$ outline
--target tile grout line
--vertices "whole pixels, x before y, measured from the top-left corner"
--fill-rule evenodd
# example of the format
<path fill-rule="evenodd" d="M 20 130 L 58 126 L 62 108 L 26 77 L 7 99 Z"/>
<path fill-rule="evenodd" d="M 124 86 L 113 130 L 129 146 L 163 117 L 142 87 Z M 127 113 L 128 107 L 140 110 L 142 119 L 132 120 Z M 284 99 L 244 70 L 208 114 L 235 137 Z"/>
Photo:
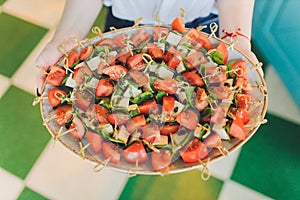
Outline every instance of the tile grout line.
<path fill-rule="evenodd" d="M 12 12 L 6 9 L 5 6 L 8 1 L 4 2 L 0 7 L 0 14 L 4 13 L 12 16 L 17 18 L 21 20 L 23 20 L 27 22 L 41 27 L 47 29 L 51 29 L 51 27 L 49 27 L 34 20 L 30 19 L 29 19 L 14 12 Z"/>
<path fill-rule="evenodd" d="M 1 167 L 0 166 L 0 171 L 1 173 L 4 172 L 9 176 L 14 179 L 15 179 L 22 184 L 19 185 L 22 185 L 22 189 L 21 187 L 17 196 L 16 194 L 16 198 L 19 197 L 22 192 L 25 188 L 26 187 L 25 182 L 25 181 L 14 174 Z"/>

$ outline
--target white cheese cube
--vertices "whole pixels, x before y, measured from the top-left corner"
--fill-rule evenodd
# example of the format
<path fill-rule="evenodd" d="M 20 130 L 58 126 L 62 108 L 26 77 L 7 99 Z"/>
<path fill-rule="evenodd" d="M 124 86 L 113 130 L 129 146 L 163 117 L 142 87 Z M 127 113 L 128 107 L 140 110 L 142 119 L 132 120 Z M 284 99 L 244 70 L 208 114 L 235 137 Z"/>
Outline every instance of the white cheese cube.
<path fill-rule="evenodd" d="M 132 85 L 129 85 L 130 90 L 132 98 L 133 97 L 134 98 L 141 94 L 143 92 L 141 90 Z"/>
<path fill-rule="evenodd" d="M 114 133 L 113 137 L 116 139 L 120 140 L 124 142 L 126 144 L 130 135 L 130 134 L 125 127 L 126 126 L 121 126 L 119 131 Z"/>
<path fill-rule="evenodd" d="M 227 133 L 224 128 L 222 129 L 217 129 L 213 131 L 218 134 L 221 138 L 221 139 L 226 140 L 230 140 L 230 137 Z"/>
<path fill-rule="evenodd" d="M 177 67 L 176 68 L 177 73 L 181 73 L 180 74 L 185 71 L 186 71 L 186 69 L 182 61 L 181 61 Z"/>
<path fill-rule="evenodd" d="M 188 52 L 189 51 L 186 47 L 182 45 L 178 45 L 177 48 L 177 50 L 183 54 L 185 56 Z"/>
<path fill-rule="evenodd" d="M 101 61 L 101 59 L 97 56 L 95 57 L 94 57 L 88 61 L 87 60 L 87 64 L 92 71 L 94 71 L 98 69 L 98 66 Z"/>
<path fill-rule="evenodd" d="M 87 86 L 92 88 L 96 88 L 99 81 L 99 80 L 93 77 L 92 78 L 87 84 Z"/>
<path fill-rule="evenodd" d="M 125 108 L 127 111 L 129 104 L 129 100 L 130 98 L 122 96 L 113 96 L 112 99 L 112 106 L 117 107 Z"/>
<path fill-rule="evenodd" d="M 116 52 L 118 51 L 112 51 L 108 53 L 108 56 L 112 56 L 116 57 L 118 53 Z"/>
<path fill-rule="evenodd" d="M 64 84 L 69 87 L 74 88 L 76 87 L 76 81 L 71 77 L 73 76 L 69 76 L 67 79 L 66 83 Z"/>
<path fill-rule="evenodd" d="M 156 64 L 154 65 L 150 65 L 148 69 L 149 69 L 150 72 L 156 72 L 156 71 L 160 66 Z"/>
<path fill-rule="evenodd" d="M 156 72 L 157 76 L 165 80 L 172 79 L 174 74 L 173 72 L 169 70 L 165 67 L 161 66 Z"/>
<path fill-rule="evenodd" d="M 169 44 L 176 46 L 177 46 L 180 41 L 182 37 L 182 36 L 176 34 L 172 32 L 170 32 L 166 40 Z"/>

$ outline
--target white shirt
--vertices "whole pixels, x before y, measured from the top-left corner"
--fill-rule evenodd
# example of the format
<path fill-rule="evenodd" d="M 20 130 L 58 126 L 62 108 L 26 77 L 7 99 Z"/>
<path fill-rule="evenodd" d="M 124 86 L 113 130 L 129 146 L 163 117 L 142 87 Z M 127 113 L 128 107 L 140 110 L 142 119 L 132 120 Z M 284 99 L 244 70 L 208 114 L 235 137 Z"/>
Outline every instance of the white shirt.
<path fill-rule="evenodd" d="M 156 17 L 158 15 L 164 24 L 171 24 L 172 20 L 180 15 L 180 8 L 184 8 L 185 14 L 184 19 L 185 23 L 190 22 L 199 17 L 205 17 L 212 13 L 217 14 L 216 0 L 104 0 L 104 4 L 107 6 L 112 6 L 112 11 L 114 16 L 121 19 L 124 19 L 133 21 L 141 17 L 143 18 L 142 24 L 157 24 Z"/>

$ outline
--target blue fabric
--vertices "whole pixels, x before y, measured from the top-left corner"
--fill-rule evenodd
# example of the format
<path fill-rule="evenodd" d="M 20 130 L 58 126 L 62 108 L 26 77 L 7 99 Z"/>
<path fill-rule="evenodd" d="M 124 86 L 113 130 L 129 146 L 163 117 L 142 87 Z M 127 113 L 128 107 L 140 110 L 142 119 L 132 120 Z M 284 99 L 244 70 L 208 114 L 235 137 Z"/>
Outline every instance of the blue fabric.
<path fill-rule="evenodd" d="M 108 10 L 106 21 L 105 32 L 110 31 L 110 27 L 114 27 L 118 29 L 120 28 L 129 27 L 134 25 L 134 22 L 132 21 L 120 19 L 113 16 L 111 7 L 109 7 Z M 209 27 L 210 23 L 215 22 L 218 24 L 218 15 L 212 14 L 208 15 L 210 16 L 204 17 L 200 17 L 191 22 L 187 23 L 186 22 L 186 27 L 191 28 L 195 28 L 199 26 L 203 26 L 205 25 L 208 27 L 202 30 L 207 33 L 211 33 L 210 29 Z M 218 37 L 218 30 L 216 34 Z"/>

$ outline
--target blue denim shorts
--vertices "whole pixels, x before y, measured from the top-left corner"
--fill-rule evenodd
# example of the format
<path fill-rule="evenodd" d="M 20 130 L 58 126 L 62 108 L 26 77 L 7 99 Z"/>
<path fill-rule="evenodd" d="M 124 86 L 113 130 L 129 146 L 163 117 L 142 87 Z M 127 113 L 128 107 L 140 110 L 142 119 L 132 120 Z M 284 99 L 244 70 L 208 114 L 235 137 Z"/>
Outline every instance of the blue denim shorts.
<path fill-rule="evenodd" d="M 108 7 L 108 12 L 106 18 L 105 32 L 110 31 L 110 27 L 114 27 L 118 29 L 120 28 L 129 27 L 134 25 L 134 22 L 132 21 L 120 19 L 114 16 L 113 16 L 111 7 Z M 199 26 L 203 26 L 205 25 L 208 27 L 202 30 L 207 33 L 211 33 L 210 29 L 209 27 L 210 23 L 214 22 L 218 24 L 218 15 L 214 14 L 211 14 L 206 17 L 200 17 L 192 21 L 193 22 L 186 23 L 186 27 L 191 28 L 195 28 Z M 218 30 L 216 34 L 217 36 L 218 34 Z"/>

